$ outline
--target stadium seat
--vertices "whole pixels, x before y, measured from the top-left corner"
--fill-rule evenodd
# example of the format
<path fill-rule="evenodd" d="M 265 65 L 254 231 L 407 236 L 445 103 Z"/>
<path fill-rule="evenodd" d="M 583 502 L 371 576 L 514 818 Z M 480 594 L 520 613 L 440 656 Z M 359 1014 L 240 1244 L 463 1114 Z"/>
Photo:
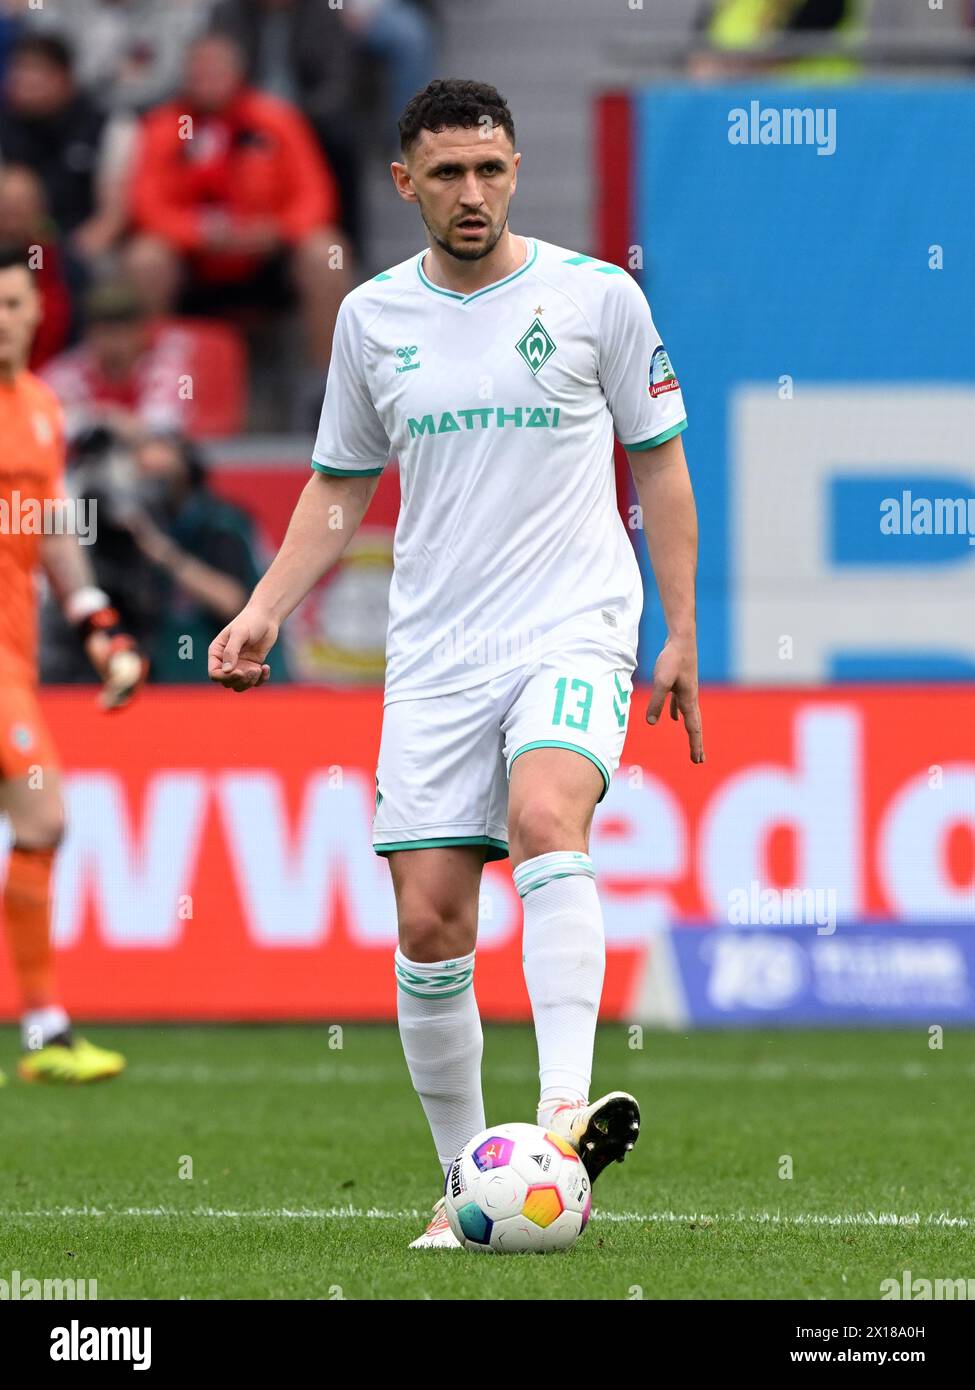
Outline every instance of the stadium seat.
<path fill-rule="evenodd" d="M 229 435 L 240 432 L 245 418 L 247 391 L 247 355 L 242 337 L 236 329 L 224 322 L 201 318 L 178 318 L 170 322 L 191 337 L 190 369 L 193 379 L 193 396 L 189 432 L 194 437 Z"/>

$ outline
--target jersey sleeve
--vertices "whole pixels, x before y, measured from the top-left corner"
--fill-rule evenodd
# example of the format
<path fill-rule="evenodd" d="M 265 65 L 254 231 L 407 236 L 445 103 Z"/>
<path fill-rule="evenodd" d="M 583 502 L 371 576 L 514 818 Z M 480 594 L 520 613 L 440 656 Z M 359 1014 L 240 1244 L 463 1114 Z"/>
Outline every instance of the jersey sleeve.
<path fill-rule="evenodd" d="M 389 441 L 368 390 L 363 370 L 361 335 L 355 314 L 347 298 L 340 307 L 333 338 L 332 352 L 317 438 L 312 457 L 312 469 L 331 475 L 358 476 L 379 475 L 389 460 Z"/>
<path fill-rule="evenodd" d="M 67 496 L 65 477 L 66 457 L 66 436 L 64 411 L 56 395 L 44 382 L 36 381 L 39 413 L 44 421 L 45 438 L 43 480 L 40 484 L 41 500 L 60 501 Z"/>
<path fill-rule="evenodd" d="M 657 446 L 682 431 L 688 422 L 680 387 L 642 291 L 634 279 L 625 273 L 607 277 L 598 342 L 598 375 L 613 419 L 616 437 L 627 450 L 642 450 Z"/>

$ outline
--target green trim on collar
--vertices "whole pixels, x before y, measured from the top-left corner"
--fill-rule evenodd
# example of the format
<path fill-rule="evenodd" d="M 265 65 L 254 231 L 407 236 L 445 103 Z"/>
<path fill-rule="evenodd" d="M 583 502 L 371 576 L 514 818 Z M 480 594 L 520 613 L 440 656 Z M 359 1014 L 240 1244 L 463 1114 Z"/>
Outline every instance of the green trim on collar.
<path fill-rule="evenodd" d="M 457 301 L 462 304 L 467 304 L 506 285 L 527 271 L 537 258 L 538 250 L 537 242 L 532 238 L 526 238 L 529 250 L 524 264 L 504 278 L 469 295 L 465 295 L 434 285 L 424 273 L 422 265 L 426 252 L 419 253 L 416 264 L 418 275 L 422 284 L 432 292 Z"/>

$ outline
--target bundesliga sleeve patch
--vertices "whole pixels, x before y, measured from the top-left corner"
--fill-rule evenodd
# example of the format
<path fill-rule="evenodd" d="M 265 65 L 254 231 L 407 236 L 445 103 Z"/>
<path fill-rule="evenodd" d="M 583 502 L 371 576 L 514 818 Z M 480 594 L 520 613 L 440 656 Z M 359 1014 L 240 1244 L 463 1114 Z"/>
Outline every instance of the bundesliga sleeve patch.
<path fill-rule="evenodd" d="M 655 398 L 667 392 L 679 389 L 679 383 L 675 375 L 665 348 L 661 345 L 654 352 L 650 362 L 648 387 L 650 396 Z"/>

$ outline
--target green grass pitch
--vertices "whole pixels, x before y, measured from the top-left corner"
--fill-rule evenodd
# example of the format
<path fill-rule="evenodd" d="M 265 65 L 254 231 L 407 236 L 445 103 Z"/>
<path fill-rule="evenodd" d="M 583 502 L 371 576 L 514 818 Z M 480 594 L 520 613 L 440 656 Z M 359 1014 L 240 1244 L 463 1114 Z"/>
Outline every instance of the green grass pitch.
<path fill-rule="evenodd" d="M 27 1086 L 14 1079 L 15 1030 L 0 1029 L 0 1058 L 10 1082 L 0 1090 L 0 1277 L 98 1279 L 98 1298 L 547 1299 L 707 1298 L 878 1299 L 885 1277 L 975 1277 L 975 1111 L 969 1102 L 975 1074 L 975 1033 L 946 1030 L 942 1051 L 929 1050 L 927 1031 L 644 1034 L 642 1050 L 631 1050 L 627 1027 L 600 1029 L 594 1090 L 630 1088 L 644 1109 L 642 1139 L 625 1165 L 608 1169 L 596 1185 L 594 1219 L 572 1253 L 514 1258 L 407 1250 L 439 1192 L 438 1169 L 418 1101 L 411 1091 L 393 1027 L 347 1025 L 340 1050 L 330 1050 L 325 1027 L 89 1028 L 92 1038 L 127 1052 L 131 1068 L 119 1082 L 71 1090 Z M 484 1070 L 487 1113 L 496 1122 L 533 1118 L 536 1079 L 533 1035 L 523 1027 L 487 1027 Z M 791 1155 L 793 1178 L 780 1177 L 784 1155 Z"/>

